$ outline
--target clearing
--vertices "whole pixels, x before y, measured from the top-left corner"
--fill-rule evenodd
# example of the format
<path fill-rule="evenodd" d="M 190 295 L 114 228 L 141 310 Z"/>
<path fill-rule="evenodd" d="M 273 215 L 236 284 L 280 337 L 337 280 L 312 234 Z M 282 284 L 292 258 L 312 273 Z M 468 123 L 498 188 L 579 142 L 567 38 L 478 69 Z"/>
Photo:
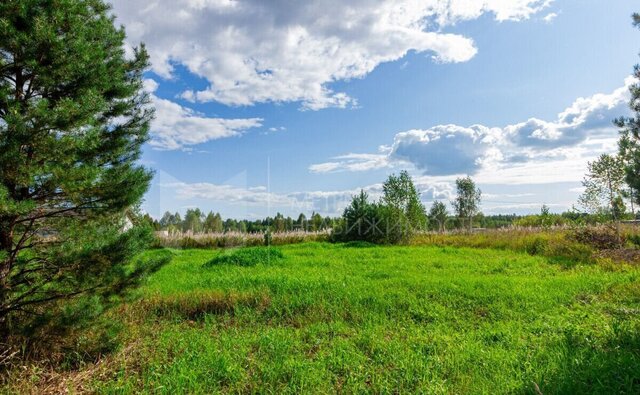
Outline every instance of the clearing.
<path fill-rule="evenodd" d="M 640 392 L 640 269 L 630 266 L 564 265 L 545 258 L 507 251 L 427 246 L 387 247 L 352 244 L 309 243 L 279 247 L 270 251 L 263 247 L 227 251 L 197 250 L 172 250 L 174 260 L 151 277 L 140 290 L 140 298 L 110 315 L 123 326 L 120 349 L 96 365 L 87 365 L 74 374 L 81 388 L 102 392 L 139 392 L 170 393 L 253 392 L 294 393 L 306 392 L 381 393 L 539 393 L 609 393 Z M 157 249 L 147 254 L 167 253 Z"/>

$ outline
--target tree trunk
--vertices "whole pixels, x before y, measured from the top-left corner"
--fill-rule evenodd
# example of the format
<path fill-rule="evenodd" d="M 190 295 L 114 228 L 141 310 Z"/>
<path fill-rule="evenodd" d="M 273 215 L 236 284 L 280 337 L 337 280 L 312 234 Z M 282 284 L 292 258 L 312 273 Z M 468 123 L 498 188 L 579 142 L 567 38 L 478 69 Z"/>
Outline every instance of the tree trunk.
<path fill-rule="evenodd" d="M 12 259 L 11 254 L 13 247 L 13 228 L 12 221 L 5 218 L 0 218 L 0 251 L 6 252 L 7 255 L 4 259 L 0 260 L 0 339 L 5 339 L 8 335 L 8 328 L 7 315 L 2 312 L 8 303 L 9 291 L 9 276 L 12 265 Z"/>

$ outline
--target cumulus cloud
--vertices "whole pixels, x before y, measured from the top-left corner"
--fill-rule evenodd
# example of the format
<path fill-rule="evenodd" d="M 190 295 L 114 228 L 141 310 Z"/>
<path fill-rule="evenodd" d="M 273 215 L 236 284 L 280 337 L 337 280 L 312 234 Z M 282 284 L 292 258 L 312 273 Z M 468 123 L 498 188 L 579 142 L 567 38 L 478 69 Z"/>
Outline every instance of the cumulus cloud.
<path fill-rule="evenodd" d="M 375 201 L 380 199 L 383 194 L 382 183 L 372 184 L 350 189 L 322 191 L 303 191 L 282 193 L 270 192 L 263 186 L 256 186 L 252 187 L 202 182 L 198 183 L 186 183 L 172 178 L 158 185 L 169 193 L 175 194 L 175 198 L 180 201 L 203 200 L 209 203 L 221 203 L 243 207 L 252 207 L 256 209 L 270 207 L 272 212 L 281 212 L 293 215 L 302 212 L 317 212 L 323 215 L 337 216 L 341 214 L 345 207 L 349 205 L 353 196 L 359 194 L 361 190 L 365 191 L 371 200 Z M 452 200 L 455 194 L 453 185 L 449 182 L 436 181 L 424 178 L 416 178 L 415 183 L 423 202 L 430 202 L 435 200 L 446 201 Z"/>
<path fill-rule="evenodd" d="M 336 0 L 301 1 L 223 0 L 113 0 L 114 12 L 127 29 L 129 44 L 145 42 L 149 50 L 154 72 L 166 78 L 175 78 L 174 65 L 181 64 L 194 74 L 207 80 L 210 86 L 200 91 L 187 90 L 180 96 L 192 101 L 215 101 L 229 105 L 248 105 L 264 102 L 301 102 L 303 107 L 314 110 L 329 107 L 348 107 L 357 105 L 357 101 L 343 92 L 335 92 L 329 87 L 332 82 L 364 77 L 382 63 L 398 60 L 411 51 L 430 53 L 437 62 L 465 62 L 478 52 L 471 38 L 443 32 L 446 27 L 460 21 L 474 19 L 491 12 L 498 21 L 526 19 L 547 6 L 552 0 L 477 0 L 393 0 L 382 2 L 375 0 L 342 1 Z"/>
<path fill-rule="evenodd" d="M 211 203 L 220 202 L 231 205 L 259 208 L 271 207 L 275 211 L 279 211 L 294 214 L 294 213 L 315 211 L 324 215 L 339 215 L 350 202 L 353 196 L 359 193 L 361 189 L 367 192 L 371 199 L 378 200 L 382 194 L 382 184 L 376 184 L 370 185 L 360 188 L 332 191 L 312 191 L 281 193 L 269 192 L 265 186 L 246 187 L 225 184 L 205 183 L 189 183 L 171 179 L 170 181 L 160 183 L 159 186 L 167 191 L 173 193 L 178 200 L 187 201 L 194 199 L 204 200 Z"/>
<path fill-rule="evenodd" d="M 148 143 L 154 148 L 168 150 L 187 149 L 191 146 L 222 138 L 237 136 L 251 128 L 260 127 L 262 123 L 262 118 L 229 119 L 209 117 L 166 99 L 160 98 L 153 93 L 158 87 L 158 83 L 151 79 L 145 79 L 144 84 L 145 90 L 150 93 L 151 101 L 156 110 L 155 117 L 151 127 L 152 140 Z"/>
<path fill-rule="evenodd" d="M 511 177 L 515 183 L 520 176 L 522 182 L 530 182 L 534 169 L 547 178 L 559 168 L 565 169 L 557 177 L 565 182 L 567 177 L 576 177 L 575 171 L 583 172 L 586 161 L 597 153 L 614 148 L 617 132 L 612 123 L 613 119 L 628 112 L 629 87 L 638 80 L 631 77 L 626 79 L 624 85 L 609 94 L 597 94 L 590 97 L 580 98 L 551 121 L 532 118 L 526 121 L 500 128 L 477 125 L 466 127 L 455 125 L 440 125 L 424 130 L 416 129 L 398 133 L 384 154 L 352 154 L 334 158 L 338 160 L 312 165 L 309 170 L 317 172 L 360 171 L 399 165 L 409 165 L 432 177 L 466 174 L 476 174 L 484 170 L 487 179 L 498 177 Z"/>
<path fill-rule="evenodd" d="M 395 137 L 389 156 L 391 160 L 398 160 L 411 163 L 421 171 L 434 175 L 440 175 L 466 173 L 468 169 L 477 167 L 481 165 L 485 156 L 489 155 L 492 151 L 492 145 L 500 138 L 498 129 L 491 129 L 480 125 L 476 125 L 466 128 L 453 125 L 442 125 L 426 130 L 414 130 L 398 133 Z M 455 160 L 451 160 L 451 152 L 456 152 Z"/>

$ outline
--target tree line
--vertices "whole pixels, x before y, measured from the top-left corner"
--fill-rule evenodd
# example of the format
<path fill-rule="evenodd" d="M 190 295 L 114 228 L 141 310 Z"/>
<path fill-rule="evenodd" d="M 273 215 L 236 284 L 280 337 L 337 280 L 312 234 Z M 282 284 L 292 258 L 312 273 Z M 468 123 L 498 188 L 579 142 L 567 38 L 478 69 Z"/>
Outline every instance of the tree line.
<path fill-rule="evenodd" d="M 186 210 L 184 218 L 178 213 L 165 212 L 159 221 L 145 213 L 144 220 L 156 230 L 165 230 L 171 232 L 214 233 L 233 232 L 252 233 L 300 231 L 313 232 L 328 230 L 334 227 L 338 218 L 324 217 L 314 211 L 309 218 L 302 212 L 295 218 L 278 213 L 273 217 L 267 217 L 263 219 L 251 220 L 243 219 L 239 220 L 231 218 L 223 219 L 220 213 L 215 213 L 211 211 L 205 215 L 199 208 Z"/>

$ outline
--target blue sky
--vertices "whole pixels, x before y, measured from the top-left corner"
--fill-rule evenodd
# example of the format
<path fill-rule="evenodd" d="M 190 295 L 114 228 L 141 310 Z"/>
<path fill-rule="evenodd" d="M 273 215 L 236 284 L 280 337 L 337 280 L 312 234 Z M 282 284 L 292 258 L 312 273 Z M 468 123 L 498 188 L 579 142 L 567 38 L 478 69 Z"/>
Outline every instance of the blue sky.
<path fill-rule="evenodd" d="M 454 178 L 468 174 L 476 179 L 484 194 L 484 213 L 536 213 L 544 202 L 557 212 L 575 204 L 586 163 L 600 154 L 614 150 L 617 133 L 610 119 L 627 113 L 629 76 L 640 48 L 640 32 L 631 26 L 630 14 L 639 9 L 631 0 L 462 0 L 316 1 L 310 2 L 239 0 L 114 0 L 114 11 L 127 30 L 129 45 L 146 42 L 153 64 L 146 78 L 157 112 L 150 143 L 145 147 L 143 162 L 157 173 L 143 208 L 154 216 L 195 206 L 221 212 L 224 217 L 251 218 L 282 212 L 287 215 L 317 211 L 327 215 L 338 215 L 352 194 L 363 188 L 376 198 L 380 192 L 380 183 L 391 173 L 407 168 L 415 178 L 425 203 L 452 199 Z"/>

